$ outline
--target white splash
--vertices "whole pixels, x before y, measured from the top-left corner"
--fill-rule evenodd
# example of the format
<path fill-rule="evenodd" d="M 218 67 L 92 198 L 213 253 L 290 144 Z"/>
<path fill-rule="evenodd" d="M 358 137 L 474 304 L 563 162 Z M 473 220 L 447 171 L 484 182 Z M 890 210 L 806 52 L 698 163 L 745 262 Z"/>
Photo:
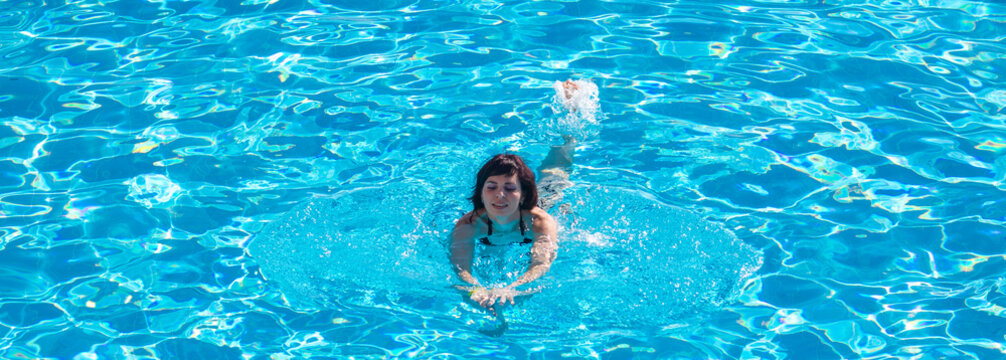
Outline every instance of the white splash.
<path fill-rule="evenodd" d="M 581 80 L 568 80 L 564 82 L 557 81 L 552 84 L 555 91 L 553 98 L 553 109 L 558 114 L 565 113 L 567 117 L 576 117 L 577 119 L 593 123 L 597 123 L 596 114 L 599 109 L 599 92 L 597 86 L 588 80 L 579 79 Z"/>
<path fill-rule="evenodd" d="M 553 83 L 554 94 L 552 98 L 551 108 L 555 114 L 554 118 L 541 123 L 541 132 L 550 137 L 560 137 L 564 135 L 570 135 L 578 139 L 584 139 L 591 136 L 596 135 L 599 121 L 600 108 L 598 87 L 588 80 L 582 79 L 578 80 L 557 81 Z"/>

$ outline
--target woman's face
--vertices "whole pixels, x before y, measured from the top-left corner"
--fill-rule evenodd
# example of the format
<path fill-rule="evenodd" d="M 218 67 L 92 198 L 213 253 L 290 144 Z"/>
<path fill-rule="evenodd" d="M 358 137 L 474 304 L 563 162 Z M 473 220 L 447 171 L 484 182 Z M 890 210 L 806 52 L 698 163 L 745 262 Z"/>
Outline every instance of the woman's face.
<path fill-rule="evenodd" d="M 482 189 L 482 200 L 487 210 L 488 214 L 497 219 L 508 221 L 516 218 L 519 210 L 519 205 L 523 199 L 522 190 L 517 175 L 497 175 L 488 177 Z"/>

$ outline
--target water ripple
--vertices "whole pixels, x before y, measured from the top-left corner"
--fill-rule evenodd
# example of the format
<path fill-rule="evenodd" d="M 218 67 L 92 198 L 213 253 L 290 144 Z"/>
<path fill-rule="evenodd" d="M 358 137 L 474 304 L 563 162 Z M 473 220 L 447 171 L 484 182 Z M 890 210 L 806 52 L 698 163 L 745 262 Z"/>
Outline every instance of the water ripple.
<path fill-rule="evenodd" d="M 0 253 L 6 266 L 0 273 L 0 358 L 189 357 L 415 356 L 715 358 L 782 357 L 812 353 L 839 358 L 877 357 L 994 358 L 1003 357 L 1003 235 L 1006 170 L 1002 63 L 1003 5 L 976 1 L 737 1 L 722 3 L 587 0 L 578 2 L 309 1 L 179 2 L 9 2 L 0 11 Z M 505 338 L 486 338 L 476 327 L 492 322 L 448 299 L 433 305 L 399 292 L 329 294 L 327 309 L 303 308 L 261 276 L 258 260 L 244 249 L 265 226 L 307 198 L 410 180 L 420 190 L 390 195 L 430 200 L 435 209 L 423 214 L 437 232 L 464 210 L 470 171 L 492 152 L 517 151 L 536 164 L 546 152 L 563 114 L 552 105 L 553 83 L 569 78 L 590 80 L 599 87 L 599 122 L 583 133 L 574 178 L 581 185 L 625 188 L 718 222 L 764 258 L 751 280 L 736 285 L 725 275 L 751 272 L 708 261 L 682 262 L 667 272 L 685 288 L 716 306 L 699 306 L 640 273 L 625 278 L 651 286 L 640 295 L 670 296 L 668 303 L 700 313 L 701 321 L 676 318 L 653 331 L 574 329 L 569 336 L 529 339 L 540 332 L 526 320 L 514 321 Z M 563 260 L 573 270 L 615 269 L 622 253 L 599 251 Z M 607 308 L 555 298 L 572 320 L 586 309 L 600 315 Z M 670 316 L 644 303 L 638 320 L 626 314 L 627 328 Z M 704 265 L 723 277 L 705 285 L 685 278 Z M 712 247 L 681 256 L 697 259 L 718 248 Z"/>

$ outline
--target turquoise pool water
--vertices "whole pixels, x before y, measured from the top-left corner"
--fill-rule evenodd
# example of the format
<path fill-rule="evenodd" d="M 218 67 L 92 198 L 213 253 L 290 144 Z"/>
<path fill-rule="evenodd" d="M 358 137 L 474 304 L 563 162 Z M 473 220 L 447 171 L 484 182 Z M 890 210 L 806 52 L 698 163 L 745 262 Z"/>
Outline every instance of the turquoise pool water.
<path fill-rule="evenodd" d="M 441 1 L 11 1 L 0 5 L 0 358 L 115 359 L 473 358 L 988 359 L 1006 358 L 1006 85 L 1006 6 L 995 2 L 940 0 L 884 1 Z M 469 209 L 467 201 L 478 165 L 494 153 L 512 150 L 537 165 L 563 132 L 580 136 L 572 181 L 562 205 L 552 210 L 561 224 L 559 257 L 537 292 L 493 317 L 467 303 L 454 290 L 444 242 L 454 219 Z M 552 83 L 570 78 L 589 80 L 599 88 L 598 111 L 569 117 L 554 103 Z"/>

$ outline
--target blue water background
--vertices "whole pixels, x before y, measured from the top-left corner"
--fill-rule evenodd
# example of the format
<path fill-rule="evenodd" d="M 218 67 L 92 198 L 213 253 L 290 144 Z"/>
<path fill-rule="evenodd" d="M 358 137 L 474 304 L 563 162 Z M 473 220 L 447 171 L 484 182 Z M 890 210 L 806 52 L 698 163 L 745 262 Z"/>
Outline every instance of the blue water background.
<path fill-rule="evenodd" d="M 1006 358 L 1006 167 L 1005 6 L 995 1 L 584 1 L 576 2 L 418 1 L 0 1 L 0 358 L 380 358 Z M 553 287 L 509 311 L 511 328 L 500 335 L 480 331 L 489 320 L 445 288 L 442 240 L 465 204 L 476 166 L 493 153 L 514 150 L 536 165 L 555 142 L 552 82 L 587 78 L 599 86 L 601 113 L 579 144 L 563 244 L 547 283 Z M 295 241 L 351 233 L 334 257 L 279 238 L 279 223 L 315 231 Z M 328 202 L 355 204 L 297 218 Z M 302 250 L 261 256 L 248 250 L 255 247 Z"/>

